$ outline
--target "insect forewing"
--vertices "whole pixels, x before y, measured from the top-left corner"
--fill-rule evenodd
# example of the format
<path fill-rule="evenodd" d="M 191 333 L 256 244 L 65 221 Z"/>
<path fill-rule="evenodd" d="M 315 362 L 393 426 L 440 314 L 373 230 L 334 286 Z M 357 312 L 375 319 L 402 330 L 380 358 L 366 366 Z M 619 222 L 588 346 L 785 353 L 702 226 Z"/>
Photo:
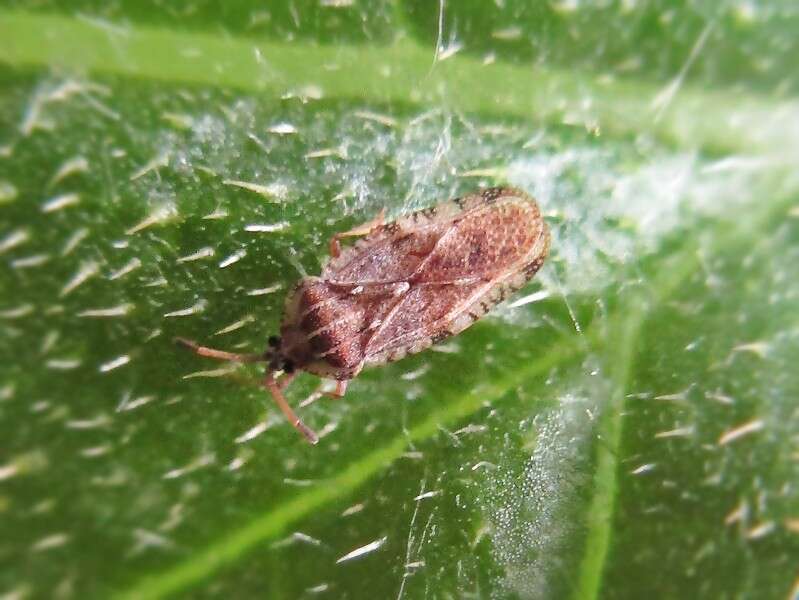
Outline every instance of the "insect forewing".
<path fill-rule="evenodd" d="M 414 230 L 403 228 L 399 221 L 389 225 L 380 227 L 346 250 L 337 258 L 332 259 L 323 270 L 321 278 L 331 282 L 357 285 L 401 282 L 410 279 L 424 260 L 433 250 L 444 228 L 441 224 L 432 223 Z"/>
<path fill-rule="evenodd" d="M 367 287 L 392 282 L 408 282 L 401 294 L 387 295 L 380 311 L 379 325 L 370 329 L 363 342 L 364 360 L 369 363 L 385 362 L 426 348 L 435 341 L 462 331 L 508 294 L 523 285 L 541 266 L 548 250 L 548 232 L 534 201 L 522 192 L 510 189 L 493 188 L 482 193 L 449 202 L 415 213 L 375 230 L 328 265 L 323 274 L 328 281 L 355 284 Z"/>
<path fill-rule="evenodd" d="M 505 196 L 490 204 L 482 203 L 448 222 L 432 251 L 419 266 L 413 278 L 416 283 L 455 283 L 463 281 L 492 281 L 524 266 L 531 253 L 538 255 L 536 244 L 542 241 L 545 226 L 534 202 L 525 196 Z"/>

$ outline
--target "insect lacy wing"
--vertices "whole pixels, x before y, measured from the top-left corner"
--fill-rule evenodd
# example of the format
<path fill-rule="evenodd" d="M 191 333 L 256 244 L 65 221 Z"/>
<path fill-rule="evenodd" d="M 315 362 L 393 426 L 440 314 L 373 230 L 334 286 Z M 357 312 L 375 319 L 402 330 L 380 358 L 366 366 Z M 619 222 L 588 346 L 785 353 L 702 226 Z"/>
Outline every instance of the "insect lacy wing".
<path fill-rule="evenodd" d="M 413 283 L 442 283 L 472 281 L 490 281 L 511 270 L 521 268 L 524 260 L 541 240 L 544 225 L 534 204 L 513 199 L 464 213 L 463 218 L 452 221 L 446 232 L 441 237 L 432 252 L 420 265 L 413 277 Z"/>
<path fill-rule="evenodd" d="M 471 304 L 491 287 L 491 283 L 480 282 L 468 284 L 421 285 L 410 289 L 404 296 L 386 315 L 381 325 L 364 345 L 365 362 L 378 363 L 399 358 L 405 354 L 419 351 L 431 345 L 436 338 L 450 334 L 449 326 L 453 325 L 458 315 L 467 310 Z M 400 352 L 397 356 L 389 355 L 392 351 Z"/>
<path fill-rule="evenodd" d="M 531 278 L 547 254 L 548 234 L 536 206 L 527 202 L 507 201 L 464 213 L 462 218 L 452 220 L 432 251 L 419 266 L 410 281 L 410 288 L 392 310 L 386 314 L 384 321 L 364 346 L 366 362 L 380 363 L 422 350 L 434 341 L 463 330 Z"/>
<path fill-rule="evenodd" d="M 388 283 L 408 280 L 418 269 L 427 256 L 431 253 L 440 237 L 450 224 L 442 223 L 407 231 L 398 224 L 391 224 L 380 228 L 371 233 L 351 247 L 344 250 L 340 256 L 331 260 L 323 270 L 321 278 L 335 283 L 350 284 Z"/>
<path fill-rule="evenodd" d="M 379 228 L 329 262 L 320 277 L 331 282 L 358 285 L 403 281 L 433 283 L 464 282 L 464 280 L 491 279 L 497 273 L 512 267 L 539 241 L 544 226 L 536 205 L 524 197 L 511 196 L 492 204 L 478 204 L 480 197 L 469 197 L 469 209 L 459 213 L 454 205 L 447 203 L 437 216 L 429 211 L 421 211 Z"/>

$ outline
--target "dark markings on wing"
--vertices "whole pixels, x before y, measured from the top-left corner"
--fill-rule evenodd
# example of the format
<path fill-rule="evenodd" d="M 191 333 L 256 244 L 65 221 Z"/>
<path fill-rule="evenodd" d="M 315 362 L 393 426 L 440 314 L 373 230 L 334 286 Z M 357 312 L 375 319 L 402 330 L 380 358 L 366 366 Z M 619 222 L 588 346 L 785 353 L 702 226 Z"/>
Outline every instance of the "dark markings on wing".
<path fill-rule="evenodd" d="M 431 340 L 433 344 L 437 344 L 451 336 L 452 332 L 448 330 L 444 329 L 435 333 L 432 337 Z"/>
<path fill-rule="evenodd" d="M 546 257 L 547 256 L 539 256 L 524 266 L 523 271 L 525 275 L 528 280 L 532 278 L 542 266 Z"/>
<path fill-rule="evenodd" d="M 484 200 L 489 203 L 493 203 L 499 198 L 506 194 L 510 191 L 514 191 L 507 188 L 488 188 L 482 191 L 481 194 Z"/>

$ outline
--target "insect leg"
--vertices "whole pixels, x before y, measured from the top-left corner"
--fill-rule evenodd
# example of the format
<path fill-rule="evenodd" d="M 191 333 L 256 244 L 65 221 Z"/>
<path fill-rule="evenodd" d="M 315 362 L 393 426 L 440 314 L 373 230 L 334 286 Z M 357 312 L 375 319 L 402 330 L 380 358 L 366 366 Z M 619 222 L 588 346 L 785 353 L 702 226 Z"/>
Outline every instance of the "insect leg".
<path fill-rule="evenodd" d="M 280 380 L 276 382 L 280 390 L 282 390 L 296 377 L 297 371 L 290 373 L 284 373 Z"/>
<path fill-rule="evenodd" d="M 333 398 L 340 398 L 344 396 L 346 392 L 347 386 L 350 380 L 336 380 L 336 386 L 335 390 L 330 392 L 326 392 L 326 396 L 327 395 Z"/>
<path fill-rule="evenodd" d="M 255 354 L 257 353 L 247 354 L 233 353 L 215 349 L 209 347 L 201 346 L 195 342 L 181 337 L 174 338 L 174 342 L 191 350 L 198 355 L 216 359 L 223 360 L 246 363 L 257 362 L 265 362 L 269 359 L 263 354 Z"/>
<path fill-rule="evenodd" d="M 329 243 L 329 251 L 331 256 L 335 258 L 339 256 L 341 252 L 340 240 L 345 237 L 351 237 L 367 235 L 373 230 L 384 224 L 385 208 L 383 208 L 377 216 L 372 220 L 355 227 L 347 231 L 334 234 Z"/>
<path fill-rule="evenodd" d="M 316 433 L 304 424 L 291 408 L 282 393 L 279 385 L 276 381 L 271 371 L 268 371 L 264 379 L 264 384 L 271 394 L 276 403 L 291 424 L 312 444 L 317 444 L 319 439 Z"/>

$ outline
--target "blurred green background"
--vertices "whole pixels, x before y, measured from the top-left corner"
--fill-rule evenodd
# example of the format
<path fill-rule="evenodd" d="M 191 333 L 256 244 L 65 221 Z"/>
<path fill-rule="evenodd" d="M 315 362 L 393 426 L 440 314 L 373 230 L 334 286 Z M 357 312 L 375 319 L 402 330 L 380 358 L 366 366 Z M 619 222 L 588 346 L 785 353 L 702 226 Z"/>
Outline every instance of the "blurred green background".
<path fill-rule="evenodd" d="M 21 598 L 796 598 L 799 594 L 799 169 L 798 6 L 787 1 L 454 2 L 327 0 L 280 2 L 112 2 L 39 0 L 0 5 L 0 599 Z M 278 327 L 285 293 L 302 274 L 319 272 L 329 236 L 386 210 L 390 218 L 490 184 L 522 187 L 538 199 L 554 235 L 550 261 L 530 285 L 467 332 L 424 353 L 360 375 L 343 400 L 314 399 L 318 380 L 301 374 L 288 398 L 324 439 L 311 448 L 286 423 L 255 383 L 258 370 L 209 362 L 174 349 L 176 334 L 232 350 L 259 351 Z"/>

